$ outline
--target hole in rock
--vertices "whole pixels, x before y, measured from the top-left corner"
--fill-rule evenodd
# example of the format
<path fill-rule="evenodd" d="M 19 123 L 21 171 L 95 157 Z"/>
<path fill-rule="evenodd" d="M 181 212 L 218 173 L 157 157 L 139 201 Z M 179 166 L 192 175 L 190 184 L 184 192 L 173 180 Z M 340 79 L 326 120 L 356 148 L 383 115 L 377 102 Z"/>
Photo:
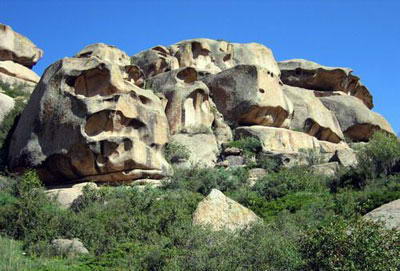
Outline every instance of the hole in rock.
<path fill-rule="evenodd" d="M 261 88 L 259 90 L 260 93 L 265 93 L 265 90 Z"/>
<path fill-rule="evenodd" d="M 181 80 L 182 80 L 186 83 L 191 83 L 197 80 L 197 71 L 193 68 L 189 67 L 184 69 L 179 72 L 178 71 L 177 78 Z"/>
<path fill-rule="evenodd" d="M 202 47 L 201 43 L 199 42 L 192 42 L 192 48 L 193 58 L 195 59 L 200 55 L 204 56 L 208 56 L 209 54 L 209 50 Z"/>

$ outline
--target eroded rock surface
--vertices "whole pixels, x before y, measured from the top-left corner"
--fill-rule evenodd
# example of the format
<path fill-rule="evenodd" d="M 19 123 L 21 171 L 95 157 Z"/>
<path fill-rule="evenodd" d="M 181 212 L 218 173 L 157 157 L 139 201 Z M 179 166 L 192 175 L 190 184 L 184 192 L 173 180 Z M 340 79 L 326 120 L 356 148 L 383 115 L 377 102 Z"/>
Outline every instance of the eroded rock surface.
<path fill-rule="evenodd" d="M 321 97 L 320 99 L 325 106 L 334 113 L 339 122 L 341 129 L 345 135 L 354 141 L 368 141 L 371 136 L 377 131 L 382 130 L 390 133 L 395 134 L 389 123 L 379 114 L 370 110 L 357 98 L 350 96 L 333 96 L 329 97 Z"/>
<path fill-rule="evenodd" d="M 146 77 L 150 77 L 163 72 L 185 67 L 193 67 L 205 74 L 209 73 L 214 74 L 233 67 L 240 64 L 257 65 L 266 68 L 276 76 L 279 76 L 280 72 L 277 64 L 271 50 L 265 46 L 257 43 L 246 43 L 248 44 L 233 43 L 208 39 L 195 39 L 182 41 L 168 47 L 162 46 L 157 46 L 137 54 L 132 57 L 132 62 L 140 67 L 145 73 Z"/>
<path fill-rule="evenodd" d="M 16 32 L 9 26 L 0 23 L 0 61 L 10 60 L 14 62 L 18 63 L 31 69 L 39 60 L 43 55 L 43 51 L 37 47 L 34 43 L 24 36 Z"/>
<path fill-rule="evenodd" d="M 291 121 L 290 129 L 303 131 L 308 134 L 313 136 L 318 139 L 335 143 L 339 143 L 344 137 L 337 119 L 335 115 L 323 105 L 319 98 L 315 97 L 314 92 L 310 90 L 284 85 L 283 90 L 286 96 L 292 101 L 294 108 L 293 118 Z"/>
<path fill-rule="evenodd" d="M 262 220 L 253 212 L 231 199 L 227 197 L 220 191 L 213 188 L 209 195 L 201 201 L 193 215 L 193 224 L 196 225 L 209 226 L 213 231 L 226 230 L 239 230 L 250 226 Z"/>
<path fill-rule="evenodd" d="M 224 116 L 225 120 L 242 125 L 260 125 L 278 127 L 288 127 L 290 123 L 290 119 L 293 112 L 293 106 L 291 102 L 285 95 L 282 90 L 282 85 L 278 77 L 268 70 L 257 66 L 245 65 L 238 65 L 233 68 L 226 70 L 215 75 L 210 75 L 203 79 L 209 88 L 212 98 L 215 103 L 218 110 Z"/>
<path fill-rule="evenodd" d="M 21 86 L 20 89 L 25 92 L 30 94 L 33 90 L 38 82 L 39 82 L 40 78 L 35 72 L 26 67 L 14 62 L 10 61 L 0 61 L 0 82 L 7 85 L 12 86 Z"/>
<path fill-rule="evenodd" d="M 373 103 L 372 96 L 367 88 L 361 83 L 359 78 L 352 74 L 352 70 L 348 68 L 323 66 L 314 62 L 302 59 L 293 59 L 280 62 L 278 64 L 281 71 L 281 79 L 285 84 L 298 87 L 319 91 L 327 92 L 327 95 L 337 95 L 330 92 L 340 91 L 356 97 L 362 101 L 369 109 L 373 108 Z"/>
<path fill-rule="evenodd" d="M 126 80 L 127 75 L 125 66 L 113 64 L 95 55 L 77 58 L 65 58 L 55 63 L 48 68 L 34 92 L 18 123 L 10 148 L 9 167 L 17 172 L 28 168 L 37 168 L 40 176 L 47 183 L 80 182 L 86 180 L 101 182 L 121 182 L 144 178 L 160 178 L 170 173 L 170 167 L 162 155 L 162 148 L 168 140 L 168 123 L 160 100 L 151 91 L 139 88 L 130 80 Z"/>

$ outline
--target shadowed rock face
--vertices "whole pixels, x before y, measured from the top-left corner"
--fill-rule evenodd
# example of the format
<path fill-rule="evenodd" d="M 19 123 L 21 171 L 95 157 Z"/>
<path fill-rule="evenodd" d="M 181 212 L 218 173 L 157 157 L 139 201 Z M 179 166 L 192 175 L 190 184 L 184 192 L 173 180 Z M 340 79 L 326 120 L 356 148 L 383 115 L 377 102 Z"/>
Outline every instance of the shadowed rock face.
<path fill-rule="evenodd" d="M 242 44 L 236 43 L 232 43 L 225 41 L 219 41 L 208 39 L 194 39 L 179 42 L 169 47 L 157 46 L 137 54 L 132 57 L 133 64 L 138 65 L 144 72 L 147 78 L 163 72 L 185 67 L 192 67 L 204 74 L 214 74 L 233 67 L 240 64 L 257 65 L 266 68 L 276 76 L 279 76 L 280 72 L 271 50 L 263 45 L 255 43 Z"/>
<path fill-rule="evenodd" d="M 379 114 L 370 110 L 357 98 L 350 96 L 333 96 L 329 97 L 323 97 L 319 98 L 326 107 L 334 113 L 339 122 L 341 129 L 345 135 L 354 141 L 368 141 L 373 134 L 378 130 L 382 130 L 390 133 L 395 134 L 389 123 Z"/>
<path fill-rule="evenodd" d="M 78 58 L 65 58 L 55 63 L 48 68 L 34 92 L 18 123 L 10 148 L 9 167 L 16 171 L 32 167 L 37 168 L 42 179 L 48 184 L 88 180 L 102 182 L 116 182 L 129 181 L 145 177 L 160 178 L 170 173 L 170 167 L 161 154 L 161 149 L 168 139 L 168 123 L 160 100 L 150 91 L 137 87 L 132 80 L 127 80 L 126 66 L 117 65 L 97 56 L 89 56 Z"/>
<path fill-rule="evenodd" d="M 198 72 L 193 68 L 182 68 L 180 69 L 162 73 L 151 78 L 146 81 L 146 87 L 165 98 L 165 110 L 169 123 L 171 134 L 177 133 L 181 131 L 190 133 L 202 130 L 210 131 L 214 120 L 214 114 L 212 110 L 212 103 L 209 98 L 209 89 L 204 83 L 198 80 Z"/>
<path fill-rule="evenodd" d="M 238 124 L 245 125 L 260 125 L 278 127 L 288 127 L 290 122 L 290 118 L 293 112 L 293 106 L 291 102 L 285 95 L 282 90 L 282 85 L 278 77 L 266 69 L 257 66 L 245 65 L 238 65 L 233 68 L 226 70 L 215 75 L 210 75 L 203 79 L 209 88 L 211 96 L 217 107 L 218 111 L 222 113 L 225 119 Z"/>
<path fill-rule="evenodd" d="M 0 61 L 10 60 L 14 62 L 18 63 L 31 69 L 39 60 L 43 55 L 43 51 L 40 49 L 27 38 L 20 34 L 16 32 L 10 27 L 4 24 L 0 24 Z"/>
<path fill-rule="evenodd" d="M 345 138 L 344 137 L 337 119 L 333 113 L 323 105 L 319 98 L 315 97 L 314 92 L 310 90 L 284 85 L 283 90 L 285 94 L 292 102 L 294 106 L 294 110 L 293 117 L 290 128 L 294 130 L 300 130 L 321 140 L 329 141 L 334 143 L 338 143 Z"/>
<path fill-rule="evenodd" d="M 314 90 L 318 92 L 317 96 L 333 95 L 337 95 L 331 92 L 340 91 L 358 98 L 369 108 L 373 108 L 373 102 L 372 97 L 368 89 L 361 83 L 359 78 L 353 75 L 351 69 L 338 67 L 328 67 L 320 65 L 314 62 L 302 59 L 295 59 L 279 62 L 278 64 L 281 71 L 281 80 L 288 85 Z M 320 93 L 322 92 L 327 92 L 327 94 Z"/>

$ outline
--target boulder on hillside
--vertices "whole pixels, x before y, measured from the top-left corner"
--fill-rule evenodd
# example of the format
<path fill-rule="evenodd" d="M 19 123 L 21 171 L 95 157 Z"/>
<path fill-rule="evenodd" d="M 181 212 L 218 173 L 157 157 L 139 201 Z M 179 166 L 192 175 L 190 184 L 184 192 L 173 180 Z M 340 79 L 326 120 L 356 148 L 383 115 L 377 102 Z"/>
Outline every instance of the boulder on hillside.
<path fill-rule="evenodd" d="M 76 200 L 83 195 L 83 191 L 84 187 L 87 187 L 91 189 L 98 189 L 97 185 L 95 183 L 89 182 L 85 182 L 66 187 L 53 187 L 46 191 L 47 195 L 54 198 L 60 205 L 60 207 L 66 209 L 70 207 L 75 201 Z"/>
<path fill-rule="evenodd" d="M 211 96 L 218 110 L 224 116 L 225 120 L 242 125 L 260 125 L 278 127 L 288 127 L 290 122 L 290 118 L 293 112 L 293 105 L 283 92 L 281 83 L 278 77 L 268 70 L 259 66 L 245 65 L 239 65 L 214 75 L 207 76 L 203 80 L 210 89 Z"/>
<path fill-rule="evenodd" d="M 198 134 L 176 134 L 171 136 L 170 142 L 175 142 L 180 144 L 184 146 L 188 149 L 189 153 L 189 159 L 183 163 L 177 163 L 182 167 L 200 166 L 203 167 L 214 167 L 217 161 L 217 157 L 219 152 L 218 144 L 214 135 L 210 133 L 211 134 L 207 134 L 202 133 Z"/>
<path fill-rule="evenodd" d="M 314 62 L 302 59 L 293 59 L 284 61 L 278 63 L 281 73 L 281 80 L 288 85 L 329 93 L 326 95 L 336 95 L 332 92 L 340 91 L 356 97 L 362 101 L 369 109 L 373 108 L 373 103 L 372 96 L 367 88 L 361 83 L 359 78 L 353 75 L 351 69 L 339 67 L 331 67 L 323 66 Z"/>
<path fill-rule="evenodd" d="M 365 218 L 370 219 L 375 222 L 379 221 L 383 222 L 386 228 L 400 230 L 400 199 L 393 201 L 383 205 L 373 210 L 367 214 L 366 213 Z"/>
<path fill-rule="evenodd" d="M 357 158 L 356 153 L 353 149 L 350 148 L 348 149 L 337 150 L 334 155 L 330 160 L 330 162 L 337 162 L 341 164 L 342 166 L 347 167 L 353 167 L 357 166 L 358 162 Z"/>
<path fill-rule="evenodd" d="M 213 188 L 209 195 L 199 203 L 193 215 L 193 225 L 209 226 L 213 231 L 228 230 L 238 230 L 243 229 L 261 221 L 261 219 L 253 212 L 231 199 L 227 197 L 220 191 Z"/>
<path fill-rule="evenodd" d="M 293 119 L 291 120 L 290 129 L 303 131 L 308 134 L 317 138 L 317 139 L 331 142 L 338 143 L 344 139 L 344 137 L 337 119 L 335 115 L 323 105 L 319 98 L 315 97 L 314 92 L 310 90 L 284 85 L 283 90 L 286 96 L 292 101 L 294 108 Z"/>
<path fill-rule="evenodd" d="M 75 238 L 73 239 L 55 239 L 51 242 L 54 253 L 58 256 L 68 256 L 66 257 L 71 258 L 84 254 L 89 254 L 89 251 L 85 248 L 83 244 L 79 239 Z"/>
<path fill-rule="evenodd" d="M 323 175 L 328 177 L 332 177 L 336 175 L 337 174 L 339 170 L 339 166 L 338 162 L 327 162 L 329 163 L 324 163 L 316 165 L 312 165 L 310 168 L 311 172 L 314 174 L 319 175 Z"/>
<path fill-rule="evenodd" d="M 26 67 L 31 68 L 38 62 L 43 55 L 43 51 L 37 47 L 34 43 L 24 36 L 16 32 L 9 26 L 0 23 L 0 61 L 10 60 L 14 62 L 18 63 Z"/>
<path fill-rule="evenodd" d="M 314 150 L 316 153 L 329 156 L 329 158 L 334 154 L 336 150 L 347 149 L 349 148 L 347 144 L 343 142 L 337 143 L 333 143 L 326 141 L 322 141 L 318 140 L 314 137 L 302 132 L 294 131 L 282 128 L 259 126 L 243 126 L 236 129 L 236 134 L 238 137 L 245 136 L 253 136 L 259 139 L 262 144 L 263 152 L 288 153 L 295 153 L 307 150 Z"/>
<path fill-rule="evenodd" d="M 319 98 L 326 107 L 334 113 L 339 122 L 342 132 L 343 130 L 344 135 L 354 141 L 368 141 L 371 136 L 378 130 L 382 130 L 390 133 L 395 134 L 389 123 L 379 114 L 370 110 L 357 98 L 350 96 L 332 96 L 330 97 L 323 97 Z"/>
<path fill-rule="evenodd" d="M 272 72 L 275 76 L 279 76 L 280 72 L 271 50 L 263 45 L 256 43 L 249 43 L 245 44 L 235 43 L 231 43 L 226 41 L 206 39 L 193 39 L 182 41 L 168 47 L 161 46 L 157 46 L 137 54 L 132 57 L 133 64 L 138 65 L 144 72 L 147 78 L 163 72 L 185 67 L 192 67 L 205 74 L 215 74 L 240 64 L 257 65 L 265 68 Z"/>
<path fill-rule="evenodd" d="M 5 117 L 14 107 L 15 103 L 14 99 L 2 93 L 0 93 L 0 124 L 2 123 Z"/>
<path fill-rule="evenodd" d="M 125 66 L 113 64 L 96 56 L 77 58 L 65 58 L 51 65 L 46 71 L 21 116 L 11 141 L 9 153 L 9 167 L 15 171 L 21 171 L 27 168 L 36 168 L 42 180 L 49 184 L 71 182 L 81 182 L 87 180 L 98 182 L 119 182 L 145 178 L 161 178 L 169 174 L 171 169 L 162 154 L 163 145 L 168 141 L 168 123 L 160 99 L 149 90 L 139 88 L 130 80 L 124 80 L 127 76 Z"/>
<path fill-rule="evenodd" d="M 212 125 L 214 121 L 214 115 L 212 105 L 209 96 L 209 89 L 204 83 L 198 80 L 198 72 L 193 68 L 183 68 L 176 70 L 162 73 L 146 80 L 146 88 L 151 90 L 165 98 L 165 110 L 169 123 L 171 134 L 182 132 L 189 133 L 207 132 L 211 130 Z"/>

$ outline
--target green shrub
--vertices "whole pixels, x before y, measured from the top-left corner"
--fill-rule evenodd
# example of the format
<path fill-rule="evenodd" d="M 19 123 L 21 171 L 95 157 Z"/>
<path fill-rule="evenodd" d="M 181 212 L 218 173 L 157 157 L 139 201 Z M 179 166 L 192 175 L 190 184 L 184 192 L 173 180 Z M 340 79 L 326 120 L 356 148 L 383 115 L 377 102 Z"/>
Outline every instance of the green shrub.
<path fill-rule="evenodd" d="M 186 146 L 176 142 L 169 142 L 165 147 L 164 151 L 164 155 L 167 161 L 171 163 L 180 162 L 178 161 L 184 160 L 188 160 L 190 157 L 190 151 Z"/>
<path fill-rule="evenodd" d="M 260 140 L 258 138 L 250 136 L 246 136 L 248 137 L 243 137 L 233 141 L 229 142 L 226 147 L 235 147 L 240 149 L 243 150 L 244 154 L 247 155 L 254 156 L 254 155 L 262 150 L 262 144 Z"/>
<path fill-rule="evenodd" d="M 323 158 L 322 156 L 316 149 L 312 148 L 309 148 L 305 149 L 301 149 L 298 151 L 304 154 L 304 157 L 308 165 L 312 166 L 313 165 L 317 165 L 322 163 L 323 162 Z"/>
<path fill-rule="evenodd" d="M 310 173 L 307 169 L 298 167 L 288 169 L 284 169 L 278 172 L 272 173 L 267 175 L 258 181 L 252 189 L 257 192 L 266 199 L 270 200 L 285 196 L 286 195 L 293 192 L 304 191 L 308 191 L 312 192 L 321 191 L 326 189 L 325 181 L 324 177 Z"/>
<path fill-rule="evenodd" d="M 13 98 L 22 97 L 26 98 L 30 96 L 29 91 L 24 91 L 24 90 L 27 86 L 24 84 L 20 84 L 12 85 L 2 82 L 0 82 L 0 88 L 6 95 L 11 97 Z"/>
<path fill-rule="evenodd" d="M 235 190 L 247 183 L 248 173 L 246 169 L 237 167 L 225 169 L 226 168 L 199 168 L 196 167 L 188 169 L 175 169 L 175 172 L 169 183 L 166 184 L 166 189 L 182 189 L 200 193 L 207 196 L 213 188 L 215 188 L 223 192 Z"/>
<path fill-rule="evenodd" d="M 347 222 L 337 217 L 332 219 L 332 222 L 316 229 L 309 230 L 302 239 L 300 243 L 302 248 L 303 255 L 308 260 L 306 270 L 335 270 L 352 271 L 361 270 L 380 271 L 384 270 L 391 271 L 396 271 L 400 266 L 400 232 L 387 230 L 383 229 L 381 225 L 365 220 L 359 220 Z"/>

